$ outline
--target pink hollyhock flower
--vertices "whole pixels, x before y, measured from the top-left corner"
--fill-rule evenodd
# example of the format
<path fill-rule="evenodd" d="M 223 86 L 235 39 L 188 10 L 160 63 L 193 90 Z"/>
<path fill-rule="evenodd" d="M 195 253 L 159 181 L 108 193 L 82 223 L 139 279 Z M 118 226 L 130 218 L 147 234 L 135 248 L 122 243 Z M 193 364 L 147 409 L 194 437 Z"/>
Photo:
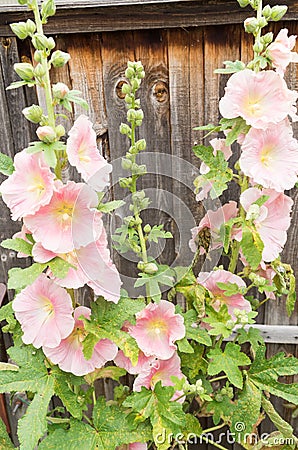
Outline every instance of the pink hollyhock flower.
<path fill-rule="evenodd" d="M 298 95 L 296 91 L 289 90 L 285 81 L 276 72 L 271 70 L 258 72 L 246 69 L 232 75 L 228 81 L 225 91 L 224 97 L 220 100 L 219 105 L 220 112 L 223 117 L 231 119 L 240 116 L 245 120 L 247 124 L 259 129 L 265 129 L 269 126 L 280 122 L 290 115 L 293 120 L 297 120 L 295 103 Z"/>
<path fill-rule="evenodd" d="M 117 447 L 117 450 L 147 450 L 147 444 L 145 443 L 135 442 L 137 443 L 125 444 L 120 447 Z"/>
<path fill-rule="evenodd" d="M 129 332 L 131 336 L 135 338 L 140 349 L 147 356 L 155 356 L 155 357 L 163 360 L 168 359 L 173 355 L 176 349 L 174 342 L 181 339 L 185 336 L 185 330 L 183 317 L 179 314 L 175 314 L 175 308 L 173 304 L 162 299 L 159 304 L 151 303 L 144 308 L 143 310 L 136 314 L 136 325 L 129 327 Z"/>
<path fill-rule="evenodd" d="M 36 133 L 39 139 L 44 142 L 49 143 L 51 143 L 55 141 L 56 137 L 56 133 L 54 129 L 52 127 L 48 126 L 41 126 L 37 128 Z"/>
<path fill-rule="evenodd" d="M 62 254 L 58 254 L 45 249 L 39 241 L 33 246 L 32 255 L 35 261 L 41 263 L 45 263 L 58 256 L 71 264 L 75 268 L 70 268 L 65 278 L 54 278 L 56 283 L 63 287 L 76 289 L 87 284 L 94 289 L 96 295 L 102 295 L 108 300 L 117 303 L 120 297 L 120 289 L 122 284 L 119 273 L 110 258 L 110 254 L 107 248 L 108 244 L 104 227 L 98 240 L 89 244 L 85 247 L 81 247 L 70 252 Z M 53 277 L 53 273 L 49 271 L 47 276 Z"/>
<path fill-rule="evenodd" d="M 36 213 L 42 206 L 47 205 L 50 201 L 53 193 L 54 185 L 54 175 L 46 164 L 42 153 L 34 154 L 29 154 L 25 150 L 16 154 L 14 160 L 15 171 L 1 184 L 0 190 L 4 201 L 11 210 L 13 220 L 17 220 L 25 216 Z"/>
<path fill-rule="evenodd" d="M 130 359 L 124 355 L 123 351 L 119 350 L 114 360 L 114 362 L 117 366 L 122 368 L 124 369 L 129 373 L 133 375 L 138 374 L 142 372 L 150 369 L 150 364 L 154 361 L 157 359 L 153 356 L 148 357 L 144 355 L 144 354 L 141 350 L 139 353 L 137 365 L 133 366 Z"/>
<path fill-rule="evenodd" d="M 33 344 L 34 347 L 39 348 L 44 345 L 50 348 L 55 347 L 60 344 L 61 340 L 67 337 L 71 332 L 73 328 L 74 322 L 72 315 L 73 310 L 71 298 L 67 292 L 48 278 L 42 273 L 32 284 L 24 289 L 21 293 L 17 294 L 12 304 L 17 320 L 20 322 L 23 333 L 22 339 L 25 344 Z"/>
<path fill-rule="evenodd" d="M 117 353 L 117 347 L 114 343 L 107 339 L 99 340 L 95 346 L 92 357 L 88 360 L 84 357 L 82 343 L 87 334 L 85 330 L 83 321 L 78 319 L 81 315 L 89 319 L 91 314 L 91 310 L 83 306 L 75 308 L 74 315 L 75 323 L 71 334 L 60 342 L 60 344 L 54 348 L 43 346 L 44 353 L 53 363 L 58 365 L 63 371 L 73 373 L 74 375 L 81 376 L 85 375 L 103 366 L 106 362 L 114 359 Z"/>
<path fill-rule="evenodd" d="M 298 53 L 290 51 L 294 48 L 296 41 L 296 36 L 294 35 L 288 36 L 288 29 L 281 29 L 276 37 L 275 41 L 270 44 L 267 48 L 267 54 L 271 60 L 273 66 L 282 77 L 289 63 L 294 62 L 298 62 Z"/>
<path fill-rule="evenodd" d="M 151 362 L 150 367 L 146 368 L 137 376 L 134 382 L 133 386 L 133 390 L 137 392 L 141 391 L 142 385 L 148 389 L 154 389 L 155 384 L 160 381 L 163 386 L 173 386 L 174 384 L 170 377 L 174 376 L 180 379 L 185 378 L 181 370 L 181 362 L 179 357 L 176 352 L 172 356 L 172 357 L 166 360 L 155 360 Z M 180 391 L 176 391 L 172 399 L 173 401 L 184 393 Z M 183 403 L 183 398 L 181 400 Z"/>
<path fill-rule="evenodd" d="M 210 291 L 213 295 L 212 306 L 215 310 L 219 310 L 222 304 L 226 304 L 230 315 L 233 320 L 237 320 L 234 314 L 235 309 L 247 311 L 247 312 L 251 311 L 251 305 L 249 301 L 244 298 L 242 294 L 238 293 L 231 296 L 224 295 L 224 291 L 218 287 L 217 283 L 229 283 L 236 284 L 240 287 L 246 287 L 245 282 L 238 276 L 228 271 L 221 269 L 209 272 L 201 272 L 197 279 L 198 283 L 200 284 Z"/>
<path fill-rule="evenodd" d="M 254 221 L 257 229 L 264 244 L 262 259 L 268 262 L 275 260 L 282 250 L 287 238 L 287 234 L 286 232 L 290 225 L 290 214 L 293 203 L 292 199 L 284 194 L 268 189 L 261 190 L 256 188 L 249 188 L 241 194 L 240 201 L 244 209 L 248 212 L 252 204 L 259 198 L 264 195 L 269 197 L 267 201 L 259 208 L 259 215 Z"/>
<path fill-rule="evenodd" d="M 32 216 L 27 216 L 24 220 L 25 225 L 31 230 L 35 240 L 41 243 L 44 248 L 55 253 L 65 253 L 70 252 L 75 248 L 87 245 L 98 238 L 101 234 L 103 225 L 101 218 L 101 213 L 95 209 L 98 204 L 97 194 L 88 186 L 83 183 L 76 183 L 70 180 L 65 186 L 60 182 L 56 182 L 56 189 L 49 204 L 40 208 L 38 212 Z"/>
<path fill-rule="evenodd" d="M 229 158 L 230 158 L 232 154 L 231 147 L 226 145 L 225 139 L 213 138 L 210 143 L 214 150 L 213 153 L 215 156 L 218 151 L 222 151 L 227 162 Z M 196 196 L 196 201 L 201 201 L 206 198 L 209 192 L 212 188 L 212 181 L 206 178 L 202 177 L 201 180 L 200 192 Z M 200 174 L 203 175 L 207 174 L 211 169 L 202 161 L 200 168 Z"/>
<path fill-rule="evenodd" d="M 297 180 L 298 168 L 298 142 L 293 136 L 291 127 L 287 121 L 283 121 L 278 124 L 269 127 L 265 130 L 251 128 L 247 135 L 242 147 L 243 151 L 239 161 L 241 169 L 246 175 L 252 178 L 255 183 L 260 184 L 266 188 L 270 188 L 280 192 L 290 189 L 294 186 Z"/>
<path fill-rule="evenodd" d="M 97 147 L 96 134 L 92 127 L 91 121 L 85 116 L 81 114 L 75 122 L 72 128 L 69 132 L 69 137 L 67 141 L 67 153 L 70 164 L 76 167 L 79 173 L 81 173 L 84 180 L 93 188 L 98 191 L 102 191 L 109 183 L 109 175 L 112 170 L 112 166 L 101 156 Z"/>
<path fill-rule="evenodd" d="M 197 242 L 200 234 L 205 228 L 211 231 L 211 249 L 209 246 L 209 250 L 213 250 L 222 247 L 223 244 L 220 235 L 220 229 L 221 225 L 227 222 L 232 218 L 237 217 L 238 210 L 236 202 L 231 201 L 215 211 L 209 210 L 207 212 L 200 222 L 198 227 L 191 228 L 192 238 L 189 242 L 189 246 L 192 251 L 196 253 L 198 246 L 199 242 Z M 200 249 L 200 254 L 206 253 L 206 249 L 201 244 Z"/>

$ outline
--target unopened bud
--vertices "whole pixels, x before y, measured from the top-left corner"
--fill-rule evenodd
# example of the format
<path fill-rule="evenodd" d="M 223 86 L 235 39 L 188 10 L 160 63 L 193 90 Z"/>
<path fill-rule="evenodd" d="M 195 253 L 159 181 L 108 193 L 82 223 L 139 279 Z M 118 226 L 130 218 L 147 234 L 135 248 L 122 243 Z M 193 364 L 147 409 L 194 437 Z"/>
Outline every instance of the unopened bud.
<path fill-rule="evenodd" d="M 29 36 L 32 36 L 33 34 L 36 30 L 36 26 L 34 22 L 30 19 L 29 18 L 26 22 L 26 26 L 27 32 Z"/>
<path fill-rule="evenodd" d="M 244 7 L 248 6 L 250 2 L 248 1 L 250 0 L 237 0 L 240 6 L 240 7 Z"/>
<path fill-rule="evenodd" d="M 39 63 L 40 62 L 42 61 L 43 53 L 41 50 L 36 50 L 34 54 L 34 60 Z"/>
<path fill-rule="evenodd" d="M 133 109 L 128 109 L 127 114 L 127 119 L 129 122 L 133 122 L 136 118 L 136 111 Z"/>
<path fill-rule="evenodd" d="M 33 46 L 38 50 L 46 50 L 48 47 L 48 40 L 46 36 L 40 33 L 37 33 L 33 35 L 32 40 Z"/>
<path fill-rule="evenodd" d="M 119 129 L 121 134 L 128 135 L 130 134 L 131 130 L 131 129 L 127 124 L 123 123 L 122 122 Z"/>
<path fill-rule="evenodd" d="M 22 111 L 23 115 L 27 118 L 26 119 L 34 123 L 38 123 L 40 122 L 42 118 L 43 112 L 41 107 L 37 105 L 32 105 L 32 106 L 24 108 Z"/>
<path fill-rule="evenodd" d="M 55 3 L 54 0 L 44 0 L 42 4 L 41 13 L 43 21 L 43 23 L 46 23 L 47 18 L 54 15 L 56 11 Z"/>
<path fill-rule="evenodd" d="M 277 21 L 281 20 L 284 15 L 286 14 L 288 7 L 285 5 L 277 5 L 272 7 L 271 18 L 272 21 Z"/>
<path fill-rule="evenodd" d="M 144 139 L 140 139 L 142 140 L 138 140 L 136 143 L 136 147 L 138 151 L 142 151 L 146 149 L 146 140 Z"/>
<path fill-rule="evenodd" d="M 148 274 L 152 275 L 156 273 L 158 270 L 158 268 L 156 264 L 154 263 L 147 263 L 144 268 L 143 271 Z"/>
<path fill-rule="evenodd" d="M 129 79 L 133 78 L 135 76 L 135 72 L 133 68 L 129 67 L 128 67 L 125 72 L 125 77 Z"/>
<path fill-rule="evenodd" d="M 258 218 L 260 214 L 260 207 L 256 204 L 251 204 L 249 208 L 246 215 L 246 220 L 254 220 Z"/>
<path fill-rule="evenodd" d="M 269 20 L 272 12 L 271 7 L 268 5 L 267 5 L 263 8 L 262 12 L 263 16 L 268 20 Z"/>
<path fill-rule="evenodd" d="M 55 128 L 56 134 L 56 136 L 59 138 L 65 135 L 65 128 L 60 124 Z"/>
<path fill-rule="evenodd" d="M 27 0 L 18 0 L 18 3 L 21 5 L 26 5 L 27 4 Z"/>
<path fill-rule="evenodd" d="M 34 70 L 33 66 L 29 63 L 18 63 L 14 64 L 14 69 L 16 73 L 20 76 L 20 78 L 26 81 L 32 80 L 34 77 Z"/>
<path fill-rule="evenodd" d="M 54 98 L 59 99 L 64 99 L 68 93 L 69 91 L 69 89 L 67 85 L 61 82 L 58 82 L 52 86 L 52 90 Z"/>
<path fill-rule="evenodd" d="M 132 162 L 128 159 L 127 158 L 123 158 L 122 161 L 122 168 L 125 170 L 130 170 L 131 166 L 132 166 Z"/>
<path fill-rule="evenodd" d="M 70 56 L 68 53 L 58 50 L 54 52 L 53 51 L 50 62 L 51 62 L 53 66 L 57 68 L 62 67 L 69 61 L 70 57 Z"/>
<path fill-rule="evenodd" d="M 125 82 L 122 86 L 121 90 L 123 94 L 130 94 L 131 92 L 131 88 L 129 84 Z"/>
<path fill-rule="evenodd" d="M 144 116 L 144 114 L 142 110 L 136 110 L 135 113 L 135 119 L 139 121 L 143 120 Z"/>
<path fill-rule="evenodd" d="M 244 27 L 246 32 L 251 33 L 256 33 L 256 30 L 257 32 L 259 26 L 258 21 L 255 17 L 249 17 L 251 18 L 247 18 L 244 22 Z"/>
<path fill-rule="evenodd" d="M 44 68 L 41 63 L 38 63 L 36 67 L 34 69 L 34 76 L 35 74 L 36 78 L 40 78 L 39 79 L 43 77 L 44 76 L 46 72 Z"/>
<path fill-rule="evenodd" d="M 36 133 L 39 139 L 44 142 L 46 143 L 50 143 L 54 142 L 56 138 L 56 134 L 52 127 L 48 126 L 37 127 Z"/>
<path fill-rule="evenodd" d="M 261 53 L 263 49 L 263 46 L 261 42 L 259 41 L 257 41 L 253 46 L 253 48 L 254 52 L 259 53 Z"/>
<path fill-rule="evenodd" d="M 265 17 L 261 17 L 258 21 L 258 24 L 259 28 L 262 28 L 268 25 L 268 23 Z"/>
<path fill-rule="evenodd" d="M 273 36 L 274 37 L 272 32 L 269 32 L 262 36 L 262 42 L 266 45 L 270 44 L 273 40 Z"/>
<path fill-rule="evenodd" d="M 20 39 L 24 39 L 28 37 L 28 33 L 27 29 L 26 24 L 25 22 L 21 22 L 17 23 L 14 23 L 10 24 L 10 27 L 15 35 Z"/>
<path fill-rule="evenodd" d="M 47 43 L 47 47 L 49 50 L 53 50 L 54 49 L 56 45 L 55 40 L 51 37 L 49 37 Z"/>

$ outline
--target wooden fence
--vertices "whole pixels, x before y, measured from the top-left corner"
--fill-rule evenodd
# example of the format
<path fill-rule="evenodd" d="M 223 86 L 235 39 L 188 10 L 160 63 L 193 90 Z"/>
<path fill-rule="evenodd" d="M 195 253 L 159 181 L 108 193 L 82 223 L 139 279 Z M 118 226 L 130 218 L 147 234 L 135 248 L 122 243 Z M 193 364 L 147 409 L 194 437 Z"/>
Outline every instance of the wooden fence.
<path fill-rule="evenodd" d="M 219 121 L 218 100 L 222 96 L 227 77 L 214 74 L 214 69 L 221 67 L 224 60 L 241 59 L 245 62 L 251 57 L 251 41 L 244 31 L 241 23 L 248 13 L 240 8 L 235 0 L 146 0 L 80 0 L 73 2 L 65 0 L 57 0 L 58 8 L 57 16 L 46 25 L 46 33 L 55 35 L 58 48 L 71 54 L 69 65 L 53 75 L 53 82 L 63 81 L 74 89 L 80 89 L 90 105 L 89 115 L 94 124 L 99 139 L 102 143 L 105 156 L 112 161 L 124 155 L 127 148 L 126 138 L 118 133 L 119 126 L 126 116 L 125 105 L 121 91 L 127 60 L 142 60 L 147 75 L 139 92 L 145 116 L 141 131 L 142 137 L 146 138 L 149 151 L 157 154 L 161 152 L 174 158 L 178 157 L 198 168 L 198 160 L 192 155 L 192 145 L 203 137 L 199 133 L 192 130 L 194 126 Z M 0 0 L 0 125 L 1 129 L 0 150 L 12 156 L 26 146 L 34 137 L 34 127 L 28 124 L 21 112 L 24 107 L 34 102 L 35 94 L 32 90 L 5 91 L 5 87 L 18 78 L 13 71 L 13 62 L 30 61 L 33 56 L 27 42 L 18 42 L 11 32 L 8 24 L 29 16 L 15 0 Z M 260 324 L 273 326 L 264 330 L 267 341 L 276 342 L 269 345 L 268 356 L 282 350 L 298 357 L 297 334 L 298 316 L 297 307 L 291 318 L 287 317 L 284 301 L 278 300 L 265 304 L 259 317 Z M 157 187 L 163 192 L 171 192 L 186 205 L 196 220 L 203 216 L 203 207 L 198 205 L 191 190 L 178 180 L 192 179 L 193 173 L 188 172 L 187 166 L 172 162 L 170 169 L 172 177 L 153 174 L 144 178 L 144 187 Z M 161 259 L 174 260 L 181 250 L 181 233 L 187 243 L 190 229 L 183 225 L 183 210 L 174 199 L 174 217 L 163 211 L 151 210 L 152 223 L 161 220 L 166 222 L 166 228 L 174 232 L 174 243 L 166 246 L 161 255 Z M 294 190 L 290 193 L 295 203 L 287 244 L 282 258 L 291 264 L 297 274 L 298 232 L 297 222 L 298 208 L 296 198 L 298 194 Z M 0 249 L 0 282 L 6 282 L 9 267 L 28 264 L 27 260 L 17 259 L 15 252 Z M 287 1 L 289 9 L 284 22 L 271 27 L 276 32 L 284 26 L 289 28 L 290 34 L 297 34 L 298 0 Z M 0 240 L 9 237 L 20 229 L 20 223 L 10 221 L 8 209 L 1 202 L 0 231 Z M 298 89 L 298 69 L 293 63 L 285 76 L 293 89 Z M 283 416 L 298 428 L 297 420 L 291 420 L 291 410 L 285 407 L 283 401 L 276 400 L 276 405 Z M 130 275 L 130 265 L 114 255 L 123 274 Z M 82 110 L 76 107 L 67 127 L 69 129 L 71 122 Z M 121 193 L 116 183 L 112 194 L 119 198 Z M 233 187 L 224 199 L 236 198 Z M 271 431 L 271 425 L 265 422 L 261 431 Z M 158 174 L 158 159 L 153 163 Z M 280 1 L 269 1 L 272 6 Z M 88 298 L 88 290 L 82 293 Z M 278 327 L 279 331 L 278 338 L 275 331 Z M 298 127 L 294 127 L 297 136 Z"/>

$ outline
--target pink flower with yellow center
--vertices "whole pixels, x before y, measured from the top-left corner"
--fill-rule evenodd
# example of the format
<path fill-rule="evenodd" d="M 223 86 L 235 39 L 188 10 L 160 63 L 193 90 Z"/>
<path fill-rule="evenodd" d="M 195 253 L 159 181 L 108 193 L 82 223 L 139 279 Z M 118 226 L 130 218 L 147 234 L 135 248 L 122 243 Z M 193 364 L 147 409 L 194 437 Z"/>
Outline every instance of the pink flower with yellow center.
<path fill-rule="evenodd" d="M 269 127 L 265 130 L 260 130 L 251 128 L 244 141 L 242 147 L 243 151 L 239 161 L 241 169 L 245 175 L 249 176 L 255 183 L 260 184 L 266 188 L 274 189 L 279 192 L 290 189 L 294 186 L 297 180 L 298 168 L 298 142 L 293 136 L 291 127 L 287 120 L 280 123 Z"/>
<path fill-rule="evenodd" d="M 97 194 L 90 187 L 83 183 L 76 183 L 70 180 L 65 186 L 60 182 L 56 182 L 56 190 L 53 195 L 49 204 L 40 208 L 38 212 L 34 215 L 28 216 L 24 219 L 24 223 L 32 233 L 35 240 L 41 243 L 44 248 L 55 253 L 64 253 L 71 252 L 75 248 L 87 245 L 98 238 L 102 231 L 103 226 L 100 213 L 96 209 L 98 202 Z"/>
<path fill-rule="evenodd" d="M 92 357 L 88 360 L 84 357 L 83 350 L 83 341 L 87 335 L 83 322 L 79 317 L 83 316 L 89 319 L 91 314 L 91 310 L 83 306 L 75 308 L 74 315 L 75 322 L 72 333 L 67 338 L 63 339 L 57 347 L 51 348 L 47 346 L 43 346 L 44 353 L 53 363 L 58 365 L 63 371 L 72 373 L 78 376 L 82 376 L 92 372 L 97 368 L 102 367 L 106 362 L 114 359 L 117 353 L 117 347 L 114 343 L 107 339 L 99 340 L 95 346 L 93 352 Z"/>
<path fill-rule="evenodd" d="M 230 315 L 233 320 L 237 320 L 234 314 L 235 309 L 239 310 L 243 310 L 248 312 L 251 311 L 251 305 L 249 301 L 244 298 L 242 294 L 238 293 L 231 296 L 227 296 L 223 293 L 226 292 L 218 287 L 217 283 L 229 283 L 236 284 L 240 287 L 246 287 L 245 282 L 238 276 L 228 271 L 221 269 L 209 272 L 201 272 L 197 279 L 198 283 L 205 287 L 213 296 L 212 302 L 212 306 L 215 310 L 219 310 L 222 304 L 226 304 Z"/>
<path fill-rule="evenodd" d="M 54 185 L 54 175 L 46 164 L 42 153 L 34 154 L 29 154 L 25 150 L 16 154 L 14 161 L 15 171 L 1 185 L 0 190 L 4 201 L 11 210 L 13 220 L 17 220 L 23 217 L 36 213 L 42 206 L 47 205 L 50 201 L 53 193 Z"/>
<path fill-rule="evenodd" d="M 264 244 L 262 259 L 267 262 L 275 260 L 282 250 L 287 238 L 287 231 L 290 225 L 290 216 L 293 200 L 285 194 L 269 189 L 265 189 L 261 190 L 256 188 L 249 188 L 241 194 L 240 201 L 245 211 L 249 211 L 250 206 L 263 195 L 268 196 L 268 200 L 260 207 L 259 216 L 253 221 Z"/>
<path fill-rule="evenodd" d="M 173 386 L 174 384 L 171 377 L 174 376 L 180 379 L 185 378 L 181 370 L 181 362 L 179 357 L 176 352 L 172 356 L 172 357 L 166 360 L 155 360 L 151 362 L 150 366 L 141 371 L 135 380 L 133 386 L 133 390 L 139 392 L 143 386 L 149 389 L 154 389 L 154 387 L 160 380 L 162 385 L 163 386 Z M 173 401 L 184 393 L 180 391 L 176 391 L 172 399 Z M 183 401 L 183 398 L 180 399 Z"/>
<path fill-rule="evenodd" d="M 91 121 L 85 116 L 81 114 L 75 122 L 72 128 L 69 132 L 69 137 L 67 141 L 67 153 L 70 164 L 76 167 L 79 173 L 81 173 L 84 180 L 93 188 L 97 191 L 102 191 L 109 183 L 109 175 L 112 170 L 112 166 L 102 157 L 97 147 L 96 134 L 92 127 Z"/>
<path fill-rule="evenodd" d="M 246 69 L 232 75 L 228 81 L 225 91 L 224 97 L 220 100 L 219 105 L 220 112 L 222 116 L 229 119 L 241 117 L 250 125 L 254 128 L 261 129 L 265 129 L 284 120 L 289 115 L 293 120 L 297 120 L 295 104 L 298 96 L 297 92 L 289 90 L 285 81 L 276 72 L 271 70 L 258 72 Z"/>
<path fill-rule="evenodd" d="M 135 338 L 140 349 L 146 356 L 154 356 L 162 360 L 170 358 L 176 350 L 176 346 L 174 342 L 181 339 L 185 336 L 185 330 L 183 317 L 179 314 L 175 314 L 175 308 L 173 304 L 162 299 L 158 304 L 152 303 L 146 306 L 143 310 L 136 314 L 136 325 L 129 327 L 129 334 Z"/>
<path fill-rule="evenodd" d="M 292 62 L 298 62 L 298 53 L 290 51 L 294 48 L 296 41 L 296 36 L 294 35 L 288 36 L 288 29 L 281 29 L 274 41 L 267 48 L 267 54 L 271 60 L 273 66 L 282 77 L 288 65 Z"/>
<path fill-rule="evenodd" d="M 133 366 L 130 359 L 124 355 L 123 351 L 119 350 L 114 360 L 114 363 L 119 367 L 123 368 L 129 373 L 133 375 L 138 374 L 144 371 L 149 370 L 151 366 L 150 366 L 152 362 L 156 360 L 157 359 L 153 356 L 148 357 L 144 355 L 144 354 L 141 350 L 139 353 L 137 365 Z"/>
<path fill-rule="evenodd" d="M 60 344 L 61 340 L 67 337 L 72 331 L 74 324 L 74 320 L 72 316 L 73 311 L 71 298 L 67 292 L 48 278 L 42 273 L 32 284 L 24 289 L 21 293 L 17 294 L 12 304 L 17 320 L 20 322 L 23 333 L 22 339 L 25 344 L 31 344 L 37 348 L 45 345 L 50 348 L 55 347 Z"/>

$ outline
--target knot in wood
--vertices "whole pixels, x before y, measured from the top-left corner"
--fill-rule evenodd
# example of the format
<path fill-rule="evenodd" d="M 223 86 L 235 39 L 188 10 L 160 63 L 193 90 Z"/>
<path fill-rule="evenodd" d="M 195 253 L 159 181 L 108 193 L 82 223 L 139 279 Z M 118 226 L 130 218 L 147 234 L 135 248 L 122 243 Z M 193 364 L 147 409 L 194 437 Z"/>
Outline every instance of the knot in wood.
<path fill-rule="evenodd" d="M 161 103 L 166 101 L 168 98 L 168 87 L 166 83 L 162 81 L 157 81 L 153 87 L 153 94 L 157 101 Z"/>
<path fill-rule="evenodd" d="M 127 81 L 123 80 L 121 80 L 117 83 L 116 88 L 116 95 L 117 95 L 119 99 L 123 100 L 125 98 L 125 94 L 122 91 L 122 87 L 124 84 L 128 84 Z"/>

